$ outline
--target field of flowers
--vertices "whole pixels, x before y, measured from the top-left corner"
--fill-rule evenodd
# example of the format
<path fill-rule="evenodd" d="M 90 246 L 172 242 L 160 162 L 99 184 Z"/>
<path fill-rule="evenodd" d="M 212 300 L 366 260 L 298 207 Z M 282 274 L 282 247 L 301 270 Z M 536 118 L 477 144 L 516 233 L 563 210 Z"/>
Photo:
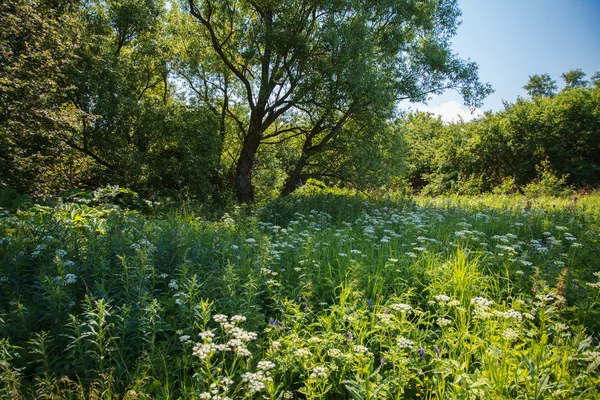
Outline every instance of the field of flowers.
<path fill-rule="evenodd" d="M 111 205 L 61 204 L 52 207 L 36 206 L 20 211 L 0 210 L 0 398 L 102 399 L 297 399 L 600 399 L 600 197 L 526 199 L 518 196 L 391 199 L 376 200 L 332 194 L 304 194 L 250 209 L 236 208 L 216 217 L 190 210 L 143 215 Z"/>

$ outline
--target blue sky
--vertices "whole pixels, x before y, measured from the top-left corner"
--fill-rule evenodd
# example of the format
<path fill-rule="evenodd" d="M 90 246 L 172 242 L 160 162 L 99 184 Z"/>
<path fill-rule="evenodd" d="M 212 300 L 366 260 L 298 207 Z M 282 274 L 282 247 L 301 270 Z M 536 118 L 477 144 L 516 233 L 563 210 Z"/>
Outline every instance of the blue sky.
<path fill-rule="evenodd" d="M 521 88 L 527 83 L 529 75 L 548 73 L 561 85 L 560 74 L 580 67 L 589 77 L 596 71 L 600 71 L 600 0 L 459 0 L 462 13 L 462 23 L 453 41 L 453 49 L 462 58 L 469 58 L 479 65 L 480 80 L 490 83 L 496 91 L 485 100 L 482 110 L 502 110 L 502 100 L 513 101 L 527 93 Z M 416 108 L 432 111 L 441 115 L 448 121 L 460 114 L 467 119 L 470 117 L 459 96 L 452 91 L 432 99 L 427 106 L 421 105 Z"/>

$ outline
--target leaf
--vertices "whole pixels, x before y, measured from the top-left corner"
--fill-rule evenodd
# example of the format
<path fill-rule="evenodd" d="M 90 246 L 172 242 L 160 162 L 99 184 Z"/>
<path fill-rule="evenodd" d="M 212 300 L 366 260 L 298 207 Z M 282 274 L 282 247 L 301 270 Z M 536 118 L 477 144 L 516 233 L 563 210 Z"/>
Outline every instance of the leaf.
<path fill-rule="evenodd" d="M 349 393 L 353 399 L 360 400 L 364 400 L 365 398 L 365 393 L 363 388 L 357 383 L 353 381 L 344 380 L 342 382 Z"/>
<path fill-rule="evenodd" d="M 600 364 L 600 357 L 596 357 L 592 363 L 588 366 L 587 370 L 588 374 L 593 372 L 597 369 Z"/>

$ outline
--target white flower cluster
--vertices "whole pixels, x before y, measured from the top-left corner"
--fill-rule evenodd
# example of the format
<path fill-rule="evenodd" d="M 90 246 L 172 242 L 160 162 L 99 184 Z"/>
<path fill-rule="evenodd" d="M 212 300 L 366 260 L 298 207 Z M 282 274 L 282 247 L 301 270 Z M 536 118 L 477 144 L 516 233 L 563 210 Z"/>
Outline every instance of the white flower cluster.
<path fill-rule="evenodd" d="M 58 286 L 65 286 L 76 283 L 78 277 L 74 274 L 67 274 L 64 276 L 57 276 L 53 278 L 54 284 Z"/>
<path fill-rule="evenodd" d="M 444 327 L 452 324 L 452 321 L 446 318 L 445 318 L 441 317 L 443 318 L 438 318 L 436 321 L 437 325 L 441 327 Z"/>
<path fill-rule="evenodd" d="M 307 348 L 298 348 L 294 353 L 295 356 L 301 358 L 308 358 L 312 356 L 312 355 L 311 351 Z"/>
<path fill-rule="evenodd" d="M 193 349 L 193 355 L 199 357 L 202 361 L 217 351 L 223 352 L 230 351 L 234 351 L 237 355 L 245 357 L 250 357 L 251 353 L 246 347 L 249 342 L 256 340 L 257 336 L 256 332 L 250 332 L 236 326 L 235 324 L 246 320 L 246 317 L 239 315 L 234 316 L 230 319 L 226 315 L 220 314 L 213 316 L 213 320 L 219 323 L 223 329 L 232 336 L 226 344 L 216 344 L 212 342 L 215 335 L 212 331 L 206 331 L 199 333 L 204 343 L 197 343 Z"/>
<path fill-rule="evenodd" d="M 396 311 L 399 311 L 403 313 L 412 311 L 413 308 L 410 305 L 401 303 L 391 304 L 390 308 Z"/>
<path fill-rule="evenodd" d="M 193 355 L 197 357 L 201 360 L 204 360 L 210 356 L 215 350 L 214 345 L 211 343 L 197 343 L 194 347 L 192 353 Z"/>
<path fill-rule="evenodd" d="M 368 348 L 364 346 L 360 345 L 354 345 L 353 348 L 355 352 L 362 354 L 368 354 L 369 352 Z"/>
<path fill-rule="evenodd" d="M 493 305 L 493 301 L 487 299 L 482 297 L 475 297 L 471 299 L 471 304 L 481 308 L 489 308 Z"/>
<path fill-rule="evenodd" d="M 235 382 L 227 377 L 223 377 L 225 378 L 220 379 L 220 388 L 218 383 L 212 383 L 209 388 L 210 392 L 204 392 L 199 395 L 199 399 L 214 400 L 231 400 L 231 398 L 225 395 L 229 391 L 229 387 Z"/>
<path fill-rule="evenodd" d="M 397 343 L 398 347 L 403 348 L 411 348 L 414 346 L 414 342 L 410 340 L 403 337 L 399 337 L 401 338 L 398 338 Z"/>
<path fill-rule="evenodd" d="M 242 375 L 242 382 L 247 383 L 249 390 L 251 394 L 258 393 L 266 388 L 265 382 L 271 382 L 272 378 L 269 371 L 263 371 L 261 370 L 254 373 L 247 372 Z"/>
<path fill-rule="evenodd" d="M 328 350 L 328 356 L 332 358 L 342 358 L 344 357 L 344 353 L 340 350 L 336 348 L 332 348 Z"/>
<path fill-rule="evenodd" d="M 519 312 L 515 310 L 512 309 L 505 312 L 498 311 L 494 311 L 494 315 L 507 319 L 513 319 L 519 322 L 521 322 L 523 318 L 523 315 Z"/>
<path fill-rule="evenodd" d="M 515 341 L 519 338 L 519 334 L 515 330 L 511 328 L 507 328 L 502 332 L 502 336 L 505 340 L 510 341 L 510 342 Z"/>
<path fill-rule="evenodd" d="M 323 366 L 317 366 L 315 367 L 314 367 L 310 376 L 310 378 L 315 379 L 327 379 L 329 371 L 327 367 Z"/>

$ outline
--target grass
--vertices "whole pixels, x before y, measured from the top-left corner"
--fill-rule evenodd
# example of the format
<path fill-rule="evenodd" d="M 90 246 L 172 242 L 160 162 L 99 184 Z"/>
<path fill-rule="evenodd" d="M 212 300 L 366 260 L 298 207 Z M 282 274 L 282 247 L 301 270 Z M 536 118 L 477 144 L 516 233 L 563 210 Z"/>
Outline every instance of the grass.
<path fill-rule="evenodd" d="M 134 399 L 139 398 L 185 399 L 268 398 L 342 399 L 405 398 L 435 399 L 456 398 L 591 399 L 600 397 L 600 282 L 600 196 L 528 199 L 517 196 L 500 196 L 372 199 L 333 193 L 308 193 L 250 208 L 234 208 L 215 219 L 190 211 L 148 216 L 109 205 L 58 204 L 53 207 L 34 206 L 15 212 L 3 210 L 0 215 L 0 398 Z"/>

